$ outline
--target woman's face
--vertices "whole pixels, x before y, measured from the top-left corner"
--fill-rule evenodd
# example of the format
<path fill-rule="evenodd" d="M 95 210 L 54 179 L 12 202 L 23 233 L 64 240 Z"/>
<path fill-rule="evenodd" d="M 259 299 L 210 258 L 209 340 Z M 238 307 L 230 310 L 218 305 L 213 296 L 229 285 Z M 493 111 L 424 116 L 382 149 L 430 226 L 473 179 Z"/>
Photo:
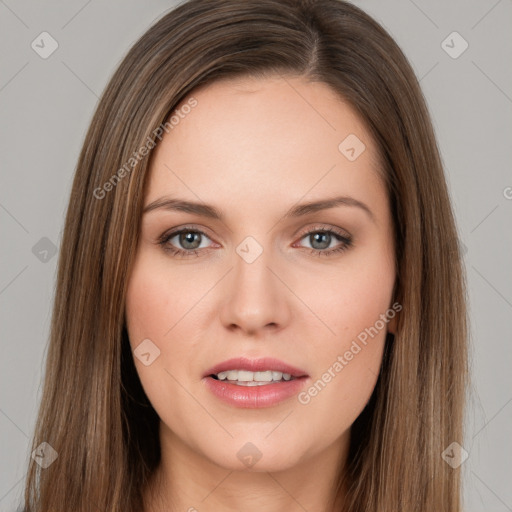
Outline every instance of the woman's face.
<path fill-rule="evenodd" d="M 226 468 L 271 471 L 286 469 L 328 452 L 338 455 L 349 439 L 349 429 L 371 396 L 379 371 L 387 331 L 393 331 L 392 293 L 395 280 L 392 220 L 385 187 L 380 177 L 376 145 L 352 108 L 323 83 L 309 83 L 300 77 L 215 82 L 194 92 L 190 108 L 179 108 L 175 123 L 154 150 L 146 192 L 138 251 L 129 281 L 126 305 L 127 326 L 136 367 L 144 390 L 160 418 L 162 447 Z"/>

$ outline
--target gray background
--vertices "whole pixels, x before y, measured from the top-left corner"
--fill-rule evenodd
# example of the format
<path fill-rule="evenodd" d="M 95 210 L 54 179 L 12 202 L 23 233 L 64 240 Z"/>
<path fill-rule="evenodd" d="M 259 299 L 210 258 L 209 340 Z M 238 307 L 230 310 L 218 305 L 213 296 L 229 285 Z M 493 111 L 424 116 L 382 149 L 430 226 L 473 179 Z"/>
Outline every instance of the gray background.
<path fill-rule="evenodd" d="M 29 444 L 39 403 L 57 261 L 51 250 L 60 243 L 63 220 L 77 157 L 100 93 L 127 50 L 150 25 L 176 3 L 168 0 L 54 1 L 0 0 L 0 98 L 1 156 L 0 221 L 2 242 L 0 286 L 1 344 L 0 430 L 2 442 L 0 469 L 0 511 L 14 511 L 22 494 L 26 463 L 30 455 Z M 470 303 L 473 383 L 464 447 L 470 455 L 462 466 L 465 482 L 466 512 L 493 512 L 512 511 L 511 461 L 512 389 L 511 355 L 512 277 L 510 270 L 512 194 L 512 67 L 512 0 L 433 1 L 419 0 L 363 0 L 354 2 L 379 20 L 401 46 L 419 78 L 430 109 L 446 170 L 465 255 Z M 51 56 L 43 60 L 30 46 L 44 30 L 50 33 L 60 46 Z M 441 43 L 456 30 L 470 46 L 456 59 L 447 54 Z M 455 52 L 462 48 L 460 40 L 446 40 Z"/>

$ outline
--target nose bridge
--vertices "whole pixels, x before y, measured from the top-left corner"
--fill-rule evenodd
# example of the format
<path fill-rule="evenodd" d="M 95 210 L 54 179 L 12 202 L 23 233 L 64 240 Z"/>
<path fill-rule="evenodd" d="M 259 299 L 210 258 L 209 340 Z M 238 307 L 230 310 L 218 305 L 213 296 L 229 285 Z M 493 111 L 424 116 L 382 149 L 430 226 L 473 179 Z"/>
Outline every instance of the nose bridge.
<path fill-rule="evenodd" d="M 268 248 L 263 249 L 255 246 L 254 242 L 243 242 L 237 247 L 236 251 L 237 255 L 235 259 L 234 277 L 237 290 L 245 292 L 253 291 L 252 295 L 262 292 L 269 293 L 272 285 L 269 281 L 270 272 L 268 268 L 271 264 L 271 250 Z"/>
<path fill-rule="evenodd" d="M 261 299 L 267 299 L 263 302 L 268 302 L 269 297 L 262 297 L 274 295 L 274 283 L 271 282 L 272 275 L 268 268 L 271 264 L 272 256 L 272 251 L 268 244 L 264 242 L 260 243 L 254 237 L 250 236 L 244 239 L 236 248 L 235 266 L 233 276 L 235 289 L 237 293 L 239 300 L 243 300 L 248 307 L 249 303 L 254 310 L 262 310 Z M 252 305 L 250 299 L 253 298 Z"/>
<path fill-rule="evenodd" d="M 249 235 L 235 248 L 234 267 L 229 284 L 228 296 L 223 308 L 222 321 L 228 327 L 235 325 L 243 330 L 255 331 L 271 324 L 275 326 L 281 325 L 286 322 L 287 314 L 287 298 L 283 295 L 285 291 L 268 267 L 273 268 L 273 250 Z"/>

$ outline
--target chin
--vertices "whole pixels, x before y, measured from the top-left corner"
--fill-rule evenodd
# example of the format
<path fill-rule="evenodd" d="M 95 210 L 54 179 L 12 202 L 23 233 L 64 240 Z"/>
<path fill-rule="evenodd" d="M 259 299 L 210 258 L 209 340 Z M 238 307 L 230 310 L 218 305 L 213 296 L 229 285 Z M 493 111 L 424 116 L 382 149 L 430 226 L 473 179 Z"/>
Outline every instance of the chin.
<path fill-rule="evenodd" d="M 252 472 L 277 472 L 287 470 L 299 464 L 305 455 L 304 444 L 300 439 L 295 440 L 287 438 L 286 443 L 283 438 L 277 436 L 273 439 L 265 438 L 266 434 L 261 434 L 253 436 L 247 435 L 233 438 L 227 443 L 217 443 L 218 449 L 212 452 L 211 446 L 204 454 L 210 461 L 226 470 Z"/>

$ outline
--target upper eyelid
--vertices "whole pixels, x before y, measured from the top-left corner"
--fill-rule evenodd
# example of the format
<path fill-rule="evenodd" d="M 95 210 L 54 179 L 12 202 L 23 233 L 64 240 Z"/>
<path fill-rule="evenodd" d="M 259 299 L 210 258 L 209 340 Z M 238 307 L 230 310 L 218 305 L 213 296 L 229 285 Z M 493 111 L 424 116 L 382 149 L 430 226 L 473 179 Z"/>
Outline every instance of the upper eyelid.
<path fill-rule="evenodd" d="M 196 232 L 201 234 L 211 239 L 213 238 L 203 229 L 191 226 L 186 226 L 178 228 L 169 230 L 165 232 L 161 235 L 160 239 L 169 239 L 174 237 L 184 232 Z"/>
<path fill-rule="evenodd" d="M 314 225 L 313 227 L 309 228 L 304 232 L 303 232 L 301 236 L 305 236 L 313 232 L 320 232 L 324 231 L 328 232 L 332 232 L 341 236 L 350 237 L 351 235 L 345 229 L 327 225 Z"/>

